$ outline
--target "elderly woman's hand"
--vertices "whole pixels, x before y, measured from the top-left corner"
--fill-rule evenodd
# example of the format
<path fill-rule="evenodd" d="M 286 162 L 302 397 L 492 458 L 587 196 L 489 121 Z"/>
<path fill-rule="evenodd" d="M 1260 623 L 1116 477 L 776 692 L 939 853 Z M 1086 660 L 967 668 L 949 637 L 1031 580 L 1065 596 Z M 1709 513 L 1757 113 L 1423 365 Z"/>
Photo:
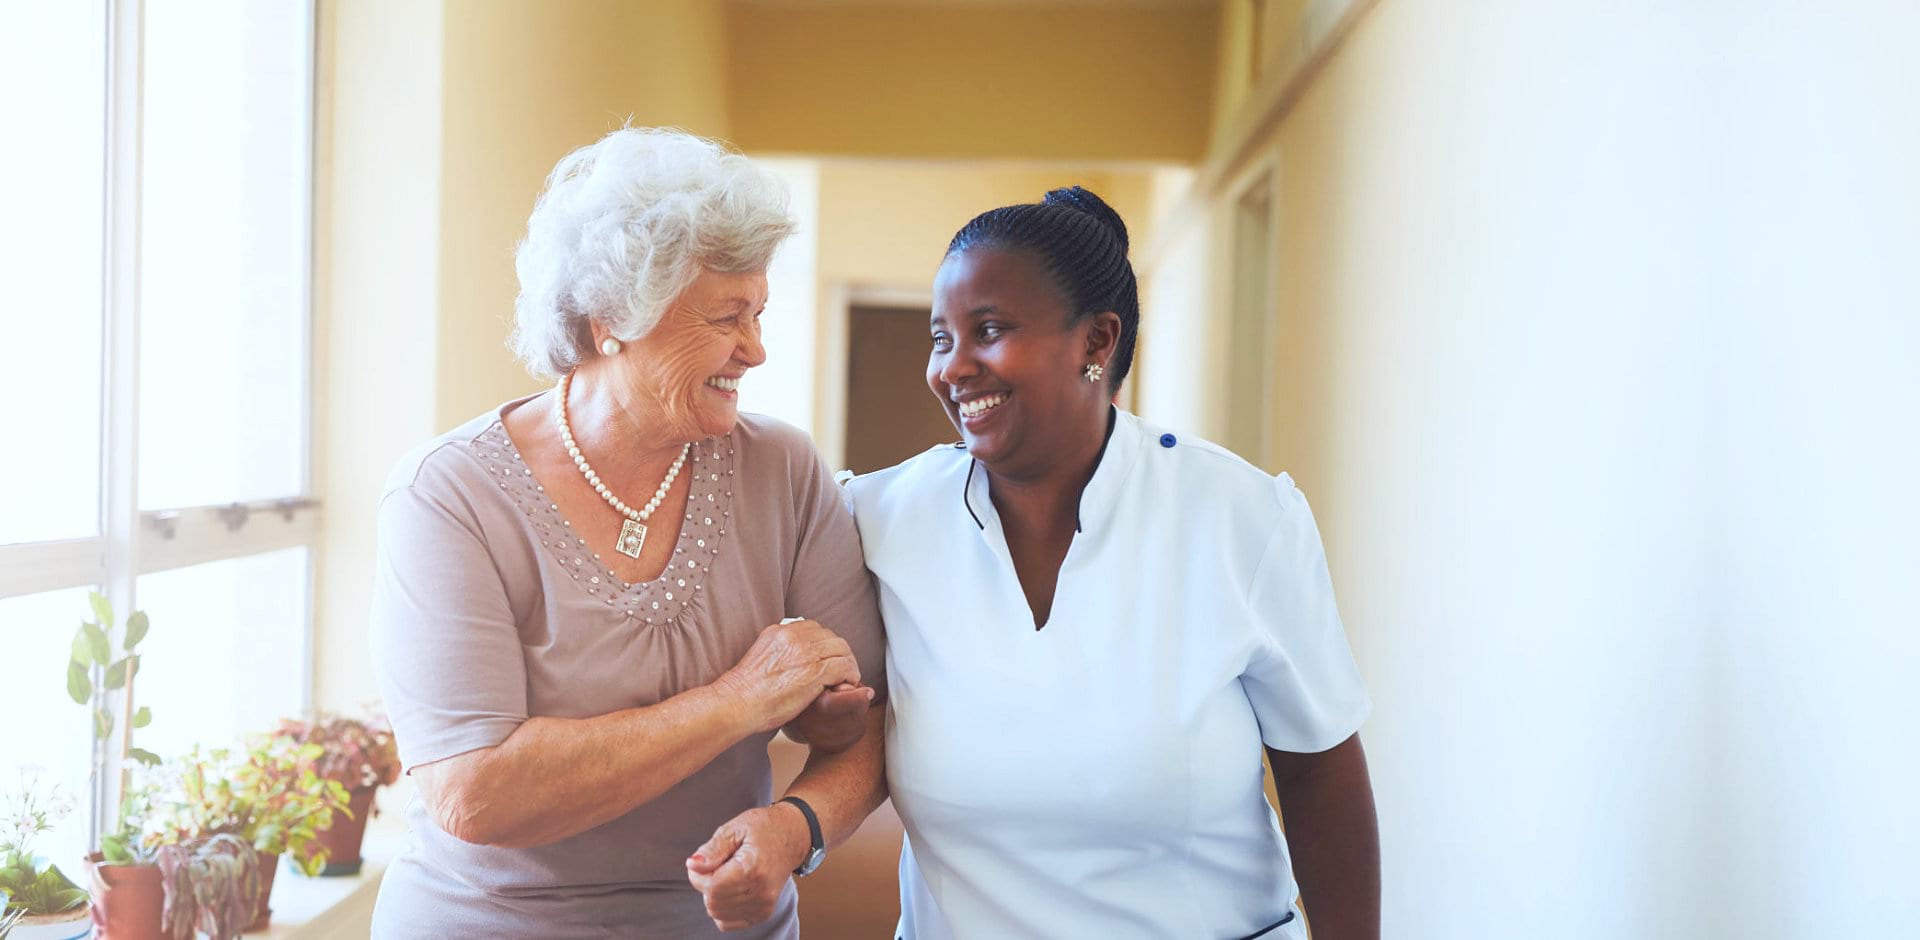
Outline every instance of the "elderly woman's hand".
<path fill-rule="evenodd" d="M 781 894 L 793 873 L 805 860 L 811 846 L 811 836 L 804 816 L 792 804 L 778 803 L 773 806 L 750 809 L 722 825 L 707 842 L 686 860 L 689 882 L 703 894 L 708 915 L 721 931 L 740 930 L 765 921 L 773 915 Z"/>
<path fill-rule="evenodd" d="M 715 683 L 735 696 L 740 703 L 751 710 L 756 732 L 773 731 L 793 720 L 832 687 L 860 683 L 859 667 L 848 643 L 815 621 L 798 620 L 766 627 L 740 661 Z"/>
<path fill-rule="evenodd" d="M 843 683 L 821 693 L 800 715 L 784 726 L 783 730 L 790 739 L 817 749 L 828 751 L 840 751 L 857 743 L 866 731 L 866 712 L 875 697 L 875 690 L 870 687 L 848 683 Z"/>

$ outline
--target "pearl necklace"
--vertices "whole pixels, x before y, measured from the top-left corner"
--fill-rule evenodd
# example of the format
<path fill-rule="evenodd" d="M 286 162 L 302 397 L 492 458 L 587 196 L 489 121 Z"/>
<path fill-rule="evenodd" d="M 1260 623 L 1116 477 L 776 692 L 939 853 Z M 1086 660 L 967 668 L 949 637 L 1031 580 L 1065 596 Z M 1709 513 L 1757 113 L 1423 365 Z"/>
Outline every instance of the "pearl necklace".
<path fill-rule="evenodd" d="M 635 510 L 613 494 L 594 471 L 577 446 L 569 425 L 567 404 L 572 374 L 568 373 L 558 385 L 557 417 L 558 425 L 567 453 L 586 480 L 605 501 L 625 518 L 615 549 L 627 557 L 636 558 L 640 556 L 648 531 L 645 523 L 664 500 L 682 469 L 690 452 L 691 443 L 684 444 L 682 450 L 669 469 L 663 481 L 643 509 Z"/>

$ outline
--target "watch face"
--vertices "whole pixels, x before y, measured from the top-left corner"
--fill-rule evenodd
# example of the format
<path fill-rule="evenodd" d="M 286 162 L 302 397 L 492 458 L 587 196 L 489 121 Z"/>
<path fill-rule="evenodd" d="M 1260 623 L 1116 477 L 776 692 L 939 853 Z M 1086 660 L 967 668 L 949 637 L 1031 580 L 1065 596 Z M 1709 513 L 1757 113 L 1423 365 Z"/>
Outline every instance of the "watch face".
<path fill-rule="evenodd" d="M 803 876 L 810 874 L 817 869 L 824 860 L 826 853 L 824 849 L 816 848 L 811 850 L 800 868 L 796 871 L 796 875 Z"/>

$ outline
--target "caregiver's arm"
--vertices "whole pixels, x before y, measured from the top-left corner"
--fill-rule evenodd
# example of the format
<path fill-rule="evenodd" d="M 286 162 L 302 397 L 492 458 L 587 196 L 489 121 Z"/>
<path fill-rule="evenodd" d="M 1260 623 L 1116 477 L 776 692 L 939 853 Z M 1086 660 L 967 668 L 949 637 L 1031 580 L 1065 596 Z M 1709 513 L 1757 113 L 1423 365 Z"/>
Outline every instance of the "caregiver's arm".
<path fill-rule="evenodd" d="M 794 718 L 830 685 L 859 682 L 858 667 L 846 642 L 815 622 L 801 621 L 767 627 L 741 661 L 712 684 L 692 689 L 657 704 L 584 719 L 533 717 L 520 724 L 501 744 L 415 767 L 423 800 L 440 827 L 462 841 L 502 847 L 527 847 L 552 843 L 609 822 L 658 797 L 746 737 L 774 730 Z"/>
<path fill-rule="evenodd" d="M 1365 755 L 1357 734 L 1328 750 L 1313 755 L 1266 749 L 1275 777 L 1288 848 L 1314 940 L 1377 940 L 1380 936 L 1380 902 L 1381 882 L 1377 820 Z"/>

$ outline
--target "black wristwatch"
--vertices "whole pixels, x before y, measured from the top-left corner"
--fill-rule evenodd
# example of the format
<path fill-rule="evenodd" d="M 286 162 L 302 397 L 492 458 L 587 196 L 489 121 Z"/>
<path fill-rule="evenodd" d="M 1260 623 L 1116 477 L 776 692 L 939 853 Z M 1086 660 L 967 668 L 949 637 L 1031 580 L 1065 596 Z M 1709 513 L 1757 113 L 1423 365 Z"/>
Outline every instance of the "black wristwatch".
<path fill-rule="evenodd" d="M 804 817 L 808 825 L 811 843 L 810 851 L 801 865 L 792 872 L 796 876 L 806 876 L 815 871 L 823 862 L 826 854 L 826 848 L 822 831 L 817 816 L 810 806 L 801 797 L 787 796 L 776 802 L 789 803 L 797 807 Z"/>

